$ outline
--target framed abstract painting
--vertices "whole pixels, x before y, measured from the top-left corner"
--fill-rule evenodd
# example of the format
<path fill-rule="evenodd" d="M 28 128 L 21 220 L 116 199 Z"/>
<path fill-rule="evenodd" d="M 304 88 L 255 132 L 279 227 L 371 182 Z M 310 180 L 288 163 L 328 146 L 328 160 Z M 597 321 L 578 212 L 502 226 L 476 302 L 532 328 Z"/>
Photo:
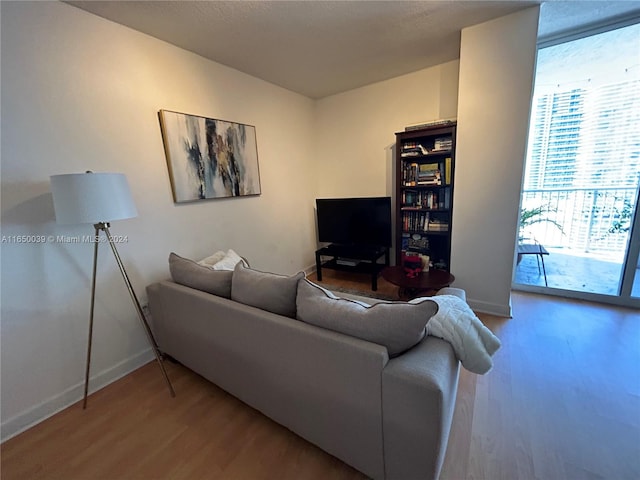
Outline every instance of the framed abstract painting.
<path fill-rule="evenodd" d="M 159 115 L 163 139 L 175 203 L 190 202 L 199 200 L 254 195 L 261 193 L 255 126 L 248 125 L 165 110 L 160 110 Z"/>

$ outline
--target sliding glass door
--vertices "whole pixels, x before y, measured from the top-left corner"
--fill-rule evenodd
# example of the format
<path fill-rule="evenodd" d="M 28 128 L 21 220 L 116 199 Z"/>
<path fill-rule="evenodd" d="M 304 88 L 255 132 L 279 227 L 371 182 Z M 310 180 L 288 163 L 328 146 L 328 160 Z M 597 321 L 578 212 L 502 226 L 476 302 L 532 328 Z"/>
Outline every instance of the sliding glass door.
<path fill-rule="evenodd" d="M 539 48 L 522 199 L 517 261 L 514 271 L 514 288 L 555 293 L 632 305 L 640 298 L 640 280 L 638 250 L 640 230 L 636 213 L 639 202 L 640 168 L 640 23 Z"/>

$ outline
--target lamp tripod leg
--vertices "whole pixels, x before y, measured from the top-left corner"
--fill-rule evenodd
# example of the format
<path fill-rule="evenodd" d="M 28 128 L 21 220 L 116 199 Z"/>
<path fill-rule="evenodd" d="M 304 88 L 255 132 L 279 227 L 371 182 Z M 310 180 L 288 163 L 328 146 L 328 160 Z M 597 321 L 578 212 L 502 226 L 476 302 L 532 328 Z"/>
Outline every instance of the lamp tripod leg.
<path fill-rule="evenodd" d="M 92 343 L 93 324 L 94 316 L 95 297 L 96 283 L 97 265 L 98 251 L 99 227 L 95 225 L 94 248 L 93 264 L 92 285 L 91 292 L 90 315 L 87 353 L 84 388 L 83 409 L 86 409 L 87 403 L 90 368 Z"/>
<path fill-rule="evenodd" d="M 117 263 L 128 290 L 137 312 L 139 318 L 147 336 L 149 342 L 154 352 L 157 361 L 168 388 L 172 397 L 175 397 L 175 392 L 173 388 L 164 366 L 157 342 L 156 342 L 133 288 L 109 231 L 108 224 L 101 224 L 102 228 L 105 232 Z"/>

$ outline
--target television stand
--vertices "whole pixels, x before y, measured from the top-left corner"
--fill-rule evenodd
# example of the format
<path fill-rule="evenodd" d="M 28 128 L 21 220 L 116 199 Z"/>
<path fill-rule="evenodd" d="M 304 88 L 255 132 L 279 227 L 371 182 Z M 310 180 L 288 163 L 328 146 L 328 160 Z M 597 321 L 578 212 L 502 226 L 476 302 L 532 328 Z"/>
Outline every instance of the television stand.
<path fill-rule="evenodd" d="M 356 246 L 332 244 L 315 251 L 316 258 L 317 276 L 318 281 L 322 281 L 322 268 L 329 268 L 334 270 L 338 270 L 371 274 L 372 291 L 377 291 L 377 279 L 379 274 L 384 268 L 390 264 L 389 253 L 389 248 L 380 246 Z M 331 257 L 331 260 L 323 262 L 321 257 Z M 379 263 L 379 259 L 384 256 L 384 263 Z"/>

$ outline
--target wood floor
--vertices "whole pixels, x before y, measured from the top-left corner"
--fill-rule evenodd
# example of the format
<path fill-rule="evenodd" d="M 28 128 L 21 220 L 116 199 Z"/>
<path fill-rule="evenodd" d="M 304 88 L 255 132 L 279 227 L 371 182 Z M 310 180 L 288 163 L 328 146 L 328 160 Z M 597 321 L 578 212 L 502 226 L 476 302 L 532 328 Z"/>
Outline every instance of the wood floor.
<path fill-rule="evenodd" d="M 513 319 L 478 315 L 502 339 L 503 347 L 494 355 L 495 367 L 484 377 L 462 370 L 451 435 L 441 479 L 513 480 L 518 479 L 620 480 L 640 478 L 640 315 L 637 311 L 522 293 L 513 293 Z M 151 363 L 92 395 L 84 412 L 79 403 L 1 445 L 1 480 L 26 479 L 239 479 L 363 479 L 361 474 L 248 407 L 200 377 L 177 364 L 166 365 L 178 396 L 171 399 L 156 364 Z"/>
<path fill-rule="evenodd" d="M 318 282 L 315 272 L 307 275 L 308 279 L 326 288 L 336 285 L 346 289 L 370 294 L 374 293 L 371 289 L 371 278 L 368 274 L 360 273 L 354 273 L 324 268 L 322 271 L 323 282 Z M 375 293 L 385 298 L 395 299 L 399 298 L 398 293 L 398 287 L 385 280 L 382 276 L 378 276 L 377 289 Z"/>

